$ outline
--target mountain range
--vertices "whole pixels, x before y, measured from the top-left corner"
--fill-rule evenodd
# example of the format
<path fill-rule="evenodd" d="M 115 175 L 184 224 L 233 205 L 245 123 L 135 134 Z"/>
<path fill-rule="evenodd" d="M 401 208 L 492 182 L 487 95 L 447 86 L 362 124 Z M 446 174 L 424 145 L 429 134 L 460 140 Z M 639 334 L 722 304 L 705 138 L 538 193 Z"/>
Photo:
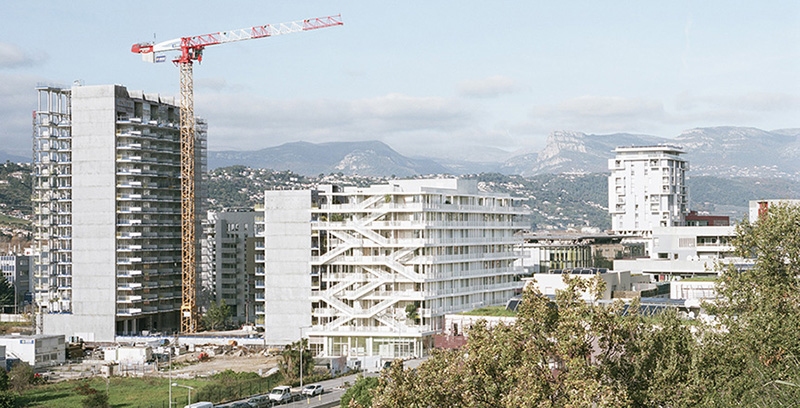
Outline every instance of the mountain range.
<path fill-rule="evenodd" d="M 405 157 L 380 141 L 320 143 L 296 142 L 254 151 L 220 151 L 208 153 L 209 168 L 214 168 L 235 165 L 282 170 L 289 169 L 299 174 L 312 175 L 336 173 L 350 175 L 403 177 L 430 174 L 470 174 L 492 172 L 530 176 L 542 174 L 607 172 L 608 159 L 613 158 L 615 147 L 666 144 L 681 146 L 690 165 L 690 176 L 778 178 L 800 179 L 800 129 L 785 129 L 769 131 L 743 127 L 713 127 L 687 130 L 672 139 L 648 135 L 621 133 L 599 135 L 568 131 L 554 131 L 548 137 L 546 146 L 538 152 L 515 155 L 502 160 L 497 153 L 461 158 Z"/>

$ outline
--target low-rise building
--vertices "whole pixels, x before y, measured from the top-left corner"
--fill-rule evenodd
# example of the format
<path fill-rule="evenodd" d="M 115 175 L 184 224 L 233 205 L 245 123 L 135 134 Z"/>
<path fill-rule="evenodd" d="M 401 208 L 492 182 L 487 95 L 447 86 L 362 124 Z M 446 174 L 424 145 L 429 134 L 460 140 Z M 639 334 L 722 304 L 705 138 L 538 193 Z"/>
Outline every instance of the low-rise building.
<path fill-rule="evenodd" d="M 64 363 L 66 359 L 65 337 L 62 335 L 43 335 L 20 335 L 0 336 L 0 345 L 5 347 L 5 355 L 7 359 L 17 359 L 29 364 L 35 368 L 45 367 Z"/>
<path fill-rule="evenodd" d="M 545 273 L 553 269 L 565 269 L 599 267 L 611 268 L 613 259 L 626 259 L 644 256 L 646 246 L 640 242 L 632 242 L 629 236 L 613 234 L 586 234 L 577 232 L 565 231 L 557 232 L 545 231 L 536 233 L 528 232 L 523 234 L 523 256 L 521 263 L 527 275 L 538 273 Z"/>
<path fill-rule="evenodd" d="M 633 273 L 653 275 L 655 280 L 671 280 L 675 277 L 714 276 L 718 274 L 718 264 L 727 264 L 732 263 L 745 268 L 749 261 L 734 256 L 734 249 L 731 243 L 731 239 L 735 234 L 735 226 L 723 226 L 719 227 L 703 226 L 701 227 L 661 227 L 653 229 L 652 244 L 653 249 L 649 258 L 643 258 L 628 260 L 614 260 L 614 270 L 629 270 Z"/>
<path fill-rule="evenodd" d="M 592 279 L 598 276 L 605 282 L 605 289 L 600 299 L 609 300 L 613 298 L 614 292 L 631 292 L 635 283 L 649 283 L 649 277 L 645 278 L 638 276 L 632 276 L 630 271 L 625 270 L 621 271 L 611 271 L 604 268 L 581 268 L 569 270 L 552 270 L 548 273 L 540 273 L 534 274 L 532 278 L 525 278 L 526 285 L 534 285 L 543 295 L 552 297 L 556 295 L 556 292 L 565 289 L 567 285 L 564 281 L 564 274 L 583 279 Z M 588 292 L 584 292 L 581 297 L 588 301 L 595 300 L 592 294 Z"/>

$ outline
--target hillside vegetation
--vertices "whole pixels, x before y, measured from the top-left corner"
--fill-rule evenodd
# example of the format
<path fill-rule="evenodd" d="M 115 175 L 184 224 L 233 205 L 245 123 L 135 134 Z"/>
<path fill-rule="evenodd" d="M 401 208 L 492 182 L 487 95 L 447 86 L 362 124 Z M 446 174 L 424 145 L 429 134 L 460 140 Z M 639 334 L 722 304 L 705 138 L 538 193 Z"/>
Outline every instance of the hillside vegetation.
<path fill-rule="evenodd" d="M 610 217 L 607 211 L 607 173 L 561 174 L 544 174 L 526 177 L 496 173 L 482 173 L 460 176 L 465 178 L 477 180 L 481 189 L 490 192 L 500 192 L 527 199 L 526 205 L 531 208 L 530 223 L 533 229 L 559 229 L 591 227 L 603 230 L 610 228 Z M 263 191 L 271 189 L 307 189 L 319 184 L 336 184 L 346 186 L 363 186 L 385 182 L 392 178 L 346 175 L 342 173 L 320 174 L 316 176 L 304 176 L 288 170 L 278 171 L 236 165 L 212 170 L 207 173 L 206 186 L 209 198 L 208 208 L 219 211 L 231 208 L 252 208 L 263 201 Z M 782 178 L 745 178 L 731 179 L 707 176 L 697 176 L 686 179 L 689 186 L 690 209 L 731 216 L 736 221 L 746 216 L 748 201 L 771 198 L 800 199 L 800 182 Z M 0 225 L 9 228 L 29 228 L 27 218 L 32 214 L 30 165 L 7 162 L 0 167 Z"/>

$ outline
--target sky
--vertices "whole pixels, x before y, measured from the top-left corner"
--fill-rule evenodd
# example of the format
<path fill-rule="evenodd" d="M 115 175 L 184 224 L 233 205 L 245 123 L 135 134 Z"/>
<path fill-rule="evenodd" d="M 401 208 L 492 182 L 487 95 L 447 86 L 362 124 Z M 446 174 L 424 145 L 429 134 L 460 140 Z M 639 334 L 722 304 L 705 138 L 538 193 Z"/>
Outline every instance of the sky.
<path fill-rule="evenodd" d="M 0 1 L 0 150 L 28 157 L 31 150 L 31 112 L 37 108 L 36 84 L 71 86 L 76 81 L 84 85 L 122 84 L 129 89 L 179 97 L 178 69 L 171 63 L 150 64 L 131 52 L 131 44 L 341 14 L 344 26 L 208 47 L 202 63 L 194 65 L 195 114 L 208 119 L 208 150 L 254 150 L 297 141 L 322 142 L 380 140 L 404 155 L 482 159 L 496 156 L 500 152 L 534 152 L 543 148 L 550 133 L 560 129 L 590 134 L 635 133 L 671 138 L 695 127 L 746 126 L 768 130 L 800 127 L 800 2 L 794 1 L 416 1 L 165 1 Z"/>

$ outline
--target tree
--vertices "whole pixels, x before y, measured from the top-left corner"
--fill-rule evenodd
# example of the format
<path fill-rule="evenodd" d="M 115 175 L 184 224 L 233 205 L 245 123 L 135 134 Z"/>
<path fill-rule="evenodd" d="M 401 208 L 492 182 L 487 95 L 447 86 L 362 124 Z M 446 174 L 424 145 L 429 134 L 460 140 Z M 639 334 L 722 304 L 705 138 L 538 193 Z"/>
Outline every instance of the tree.
<path fill-rule="evenodd" d="M 85 396 L 81 403 L 84 408 L 108 408 L 109 406 L 107 394 L 91 387 L 86 382 L 82 382 L 74 388 L 78 394 Z"/>
<path fill-rule="evenodd" d="M 15 306 L 15 291 L 13 285 L 9 282 L 5 276 L 0 276 L 0 305 L 4 307 L 9 306 Z"/>
<path fill-rule="evenodd" d="M 588 280 L 565 276 L 566 289 L 558 293 L 554 303 L 531 286 L 525 289 L 516 322 L 489 327 L 485 321 L 480 321 L 470 329 L 468 343 L 464 349 L 435 351 L 417 370 L 406 370 L 395 364 L 381 378 L 373 399 L 373 407 L 407 406 L 412 407 L 577 407 L 692 406 L 694 393 L 681 392 L 692 372 L 692 335 L 674 313 L 657 319 L 639 315 L 637 302 L 625 310 L 621 302 L 610 306 L 584 301 L 583 294 L 589 292 L 596 298 L 604 291 L 604 282 L 598 277 Z"/>
<path fill-rule="evenodd" d="M 302 339 L 285 347 L 281 354 L 282 359 L 279 363 L 279 371 L 287 381 L 294 382 L 300 379 L 301 356 L 302 349 L 302 371 L 304 375 L 308 375 L 312 373 L 314 364 L 311 352 L 307 347 L 307 339 Z"/>
<path fill-rule="evenodd" d="M 17 397 L 13 394 L 4 390 L 3 392 L 0 392 L 0 408 L 15 408 L 17 405 Z"/>
<path fill-rule="evenodd" d="M 416 325 L 418 322 L 419 316 L 418 311 L 418 307 L 417 302 L 406 305 L 405 309 L 406 317 L 410 320 L 412 320 Z"/>
<path fill-rule="evenodd" d="M 20 392 L 30 387 L 35 382 L 35 376 L 33 368 L 28 364 L 24 362 L 19 362 L 14 364 L 8 374 L 9 376 L 9 388 L 14 391 Z"/>
<path fill-rule="evenodd" d="M 711 324 L 686 324 L 674 310 L 654 317 L 640 314 L 637 300 L 626 306 L 618 302 L 609 306 L 582 299 L 587 292 L 596 300 L 604 289 L 603 280 L 564 276 L 566 288 L 558 292 L 554 303 L 531 287 L 525 288 L 516 323 L 491 327 L 484 322 L 475 323 L 468 333 L 468 344 L 461 350 L 433 351 L 429 359 L 416 370 L 405 370 L 397 364 L 383 374 L 373 395 L 372 407 L 457 407 L 647 407 L 796 406 L 800 398 L 800 207 L 774 206 L 766 218 L 739 224 L 734 242 L 737 255 L 756 259 L 751 268 L 725 266 L 717 286 L 718 298 L 706 308 L 717 317 Z"/>
<path fill-rule="evenodd" d="M 347 389 L 340 399 L 340 408 L 367 408 L 372 406 L 372 392 L 377 387 L 379 380 L 375 377 L 365 377 L 359 374 L 353 386 Z"/>
<path fill-rule="evenodd" d="M 8 390 L 9 386 L 9 376 L 5 369 L 0 368 L 0 392 Z"/>
<path fill-rule="evenodd" d="M 231 314 L 230 306 L 227 305 L 224 299 L 219 302 L 212 302 L 202 319 L 205 326 L 211 330 L 215 330 L 219 327 L 224 327 Z"/>
<path fill-rule="evenodd" d="M 730 405 L 763 406 L 792 405 L 800 400 L 800 290 L 800 207 L 783 205 L 770 206 L 766 216 L 738 224 L 733 244 L 736 249 L 736 255 L 756 259 L 752 267 L 744 269 L 731 265 L 724 267 L 717 287 L 718 299 L 709 308 L 718 320 L 703 340 L 705 346 L 700 356 L 703 377 L 714 379 L 705 385 L 707 399 Z"/>

